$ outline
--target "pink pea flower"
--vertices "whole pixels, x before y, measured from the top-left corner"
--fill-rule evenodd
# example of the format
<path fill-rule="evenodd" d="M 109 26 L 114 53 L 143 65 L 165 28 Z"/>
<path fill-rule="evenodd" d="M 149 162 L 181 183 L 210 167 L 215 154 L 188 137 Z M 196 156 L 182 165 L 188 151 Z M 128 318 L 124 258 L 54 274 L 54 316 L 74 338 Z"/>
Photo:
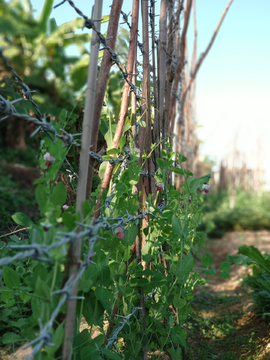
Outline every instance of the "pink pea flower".
<path fill-rule="evenodd" d="M 92 261 L 92 257 L 96 255 L 96 252 L 94 252 L 94 254 L 93 252 L 89 258 L 90 261 Z"/>
<path fill-rule="evenodd" d="M 47 152 L 44 156 L 44 160 L 47 160 L 45 164 L 45 166 L 49 167 L 51 164 L 51 163 L 55 161 L 55 158 L 51 156 L 49 152 Z"/>
<path fill-rule="evenodd" d="M 69 206 L 67 205 L 63 205 L 63 208 L 66 212 L 68 210 Z"/>
<path fill-rule="evenodd" d="M 119 235 L 116 236 L 120 239 L 123 239 L 124 237 L 123 228 L 122 227 L 118 227 L 115 229 L 115 233 Z"/>
<path fill-rule="evenodd" d="M 157 182 L 156 184 L 157 188 L 157 192 L 160 192 L 162 188 L 164 191 L 164 183 L 162 182 Z"/>
<path fill-rule="evenodd" d="M 210 192 L 209 191 L 210 185 L 206 184 L 204 184 L 203 183 L 202 188 L 206 194 Z"/>
<path fill-rule="evenodd" d="M 43 229 L 46 233 L 52 225 L 48 223 L 41 223 L 41 226 L 43 226 Z"/>

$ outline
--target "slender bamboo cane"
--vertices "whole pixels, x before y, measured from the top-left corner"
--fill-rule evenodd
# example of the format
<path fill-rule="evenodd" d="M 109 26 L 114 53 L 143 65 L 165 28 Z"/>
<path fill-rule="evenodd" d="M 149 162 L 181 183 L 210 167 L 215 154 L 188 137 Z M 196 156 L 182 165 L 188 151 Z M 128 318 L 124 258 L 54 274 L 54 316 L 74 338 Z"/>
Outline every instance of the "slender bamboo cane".
<path fill-rule="evenodd" d="M 81 212 L 81 218 L 82 216 L 82 205 L 85 199 L 86 194 L 87 176 L 89 157 L 90 137 L 91 125 L 93 122 L 93 113 L 95 94 L 95 90 L 99 49 L 99 38 L 96 32 L 93 31 L 91 43 L 91 54 L 88 72 L 87 88 L 86 92 L 85 109 L 83 123 L 83 130 L 81 151 L 80 156 L 79 177 L 76 202 L 76 210 Z M 64 338 L 62 359 L 65 360 L 71 359 L 72 353 L 73 336 L 74 332 L 76 312 L 76 299 L 74 300 L 69 300 L 67 304 L 65 327 L 65 333 Z M 81 239 L 78 239 L 76 243 L 72 248 L 70 264 L 70 277 L 74 277 L 78 273 L 81 257 Z M 95 0 L 94 13 L 94 19 L 101 19 L 102 9 L 102 0 Z M 77 294 L 78 284 L 73 287 L 72 296 L 76 297 Z M 100 24 L 99 21 L 96 26 L 99 31 L 100 28 Z"/>
<path fill-rule="evenodd" d="M 185 6 L 184 17 L 184 23 L 182 32 L 181 37 L 180 53 L 180 57 L 177 62 L 175 71 L 175 75 L 172 87 L 172 93 L 177 94 L 178 90 L 178 87 L 182 72 L 185 62 L 185 56 L 186 36 L 189 23 L 191 8 L 192 4 L 192 0 L 186 0 Z M 175 96 L 171 94 L 170 97 L 170 105 L 169 120 L 171 123 L 171 129 L 174 129 L 175 117 L 175 106 L 176 100 Z"/>
<path fill-rule="evenodd" d="M 149 51 L 149 41 L 148 18 L 148 1 L 141 0 L 142 20 L 142 25 L 143 45 L 144 43 L 143 52 L 143 74 L 142 95 L 143 99 L 142 110 L 144 114 L 143 118 L 146 123 L 146 127 L 140 129 L 139 137 L 138 142 L 140 150 L 142 155 L 143 151 L 149 152 L 152 141 L 151 124 L 150 95 L 150 74 Z M 145 201 L 151 189 L 151 184 L 148 178 L 141 178 L 139 182 L 139 192 L 142 192 L 141 203 L 143 204 L 142 211 L 144 211 L 145 207 Z M 144 292 L 141 288 L 140 295 L 140 301 L 142 324 L 143 332 L 146 328 L 146 316 L 145 309 Z M 146 238 L 143 230 L 148 226 L 148 216 L 142 222 L 142 227 L 141 248 L 144 247 Z M 142 359 L 147 360 L 147 346 L 144 346 L 143 351 Z M 151 165 L 152 167 L 151 159 L 148 159 L 147 168 L 148 171 L 151 172 Z M 140 158 L 140 165 L 142 162 L 142 156 Z M 142 262 L 144 269 L 146 263 Z"/>
<path fill-rule="evenodd" d="M 120 139 L 123 133 L 124 126 L 126 118 L 128 114 L 128 109 L 130 98 L 130 88 L 129 84 L 125 81 L 124 86 L 120 110 L 117 126 L 112 144 L 112 148 L 117 148 Z M 134 16 L 132 11 L 132 21 L 130 35 L 129 50 L 128 54 L 127 67 L 127 73 L 132 74 L 137 43 L 138 15 L 139 1 L 135 0 L 133 3 Z M 101 186 L 101 190 L 96 204 L 95 211 L 95 217 L 98 217 L 100 213 L 100 200 L 102 193 L 105 189 L 108 190 L 111 177 L 114 166 L 108 163 L 104 174 Z M 127 79 L 130 83 L 132 80 L 132 75 L 128 75 Z"/>
<path fill-rule="evenodd" d="M 172 84 L 174 76 L 173 67 L 173 62 L 174 40 L 176 33 L 175 28 L 174 30 L 173 4 L 169 3 L 168 8 L 169 19 L 169 23 L 167 27 L 169 31 L 167 37 L 168 37 L 167 42 L 167 49 L 166 53 L 167 57 L 166 64 L 166 83 L 165 92 L 164 115 L 163 119 L 164 123 L 164 127 L 166 132 L 165 137 L 167 133 L 167 135 L 172 135 L 168 132 L 170 131 L 169 112 L 169 105 L 171 93 Z"/>
<path fill-rule="evenodd" d="M 104 51 L 104 53 L 101 64 L 96 87 L 96 92 L 94 108 L 94 123 L 92 124 L 91 137 L 91 151 L 96 152 L 97 150 L 98 134 L 99 130 L 101 113 L 108 80 L 111 67 L 112 63 L 111 58 L 109 51 Z M 123 2 L 123 0 L 113 0 L 110 15 L 107 33 L 107 38 L 111 37 L 107 43 L 109 47 L 113 50 L 115 49 L 116 40 L 118 28 L 119 19 Z M 94 168 L 94 160 L 90 158 L 88 173 L 87 187 L 87 191 L 86 198 L 90 199 L 93 178 Z"/>
<path fill-rule="evenodd" d="M 162 131 L 162 138 L 164 138 L 165 134 L 164 111 L 165 84 L 166 82 L 166 52 L 167 32 L 166 28 L 167 20 L 167 7 L 166 0 L 161 0 L 160 9 L 159 32 L 159 116 L 160 128 Z"/>

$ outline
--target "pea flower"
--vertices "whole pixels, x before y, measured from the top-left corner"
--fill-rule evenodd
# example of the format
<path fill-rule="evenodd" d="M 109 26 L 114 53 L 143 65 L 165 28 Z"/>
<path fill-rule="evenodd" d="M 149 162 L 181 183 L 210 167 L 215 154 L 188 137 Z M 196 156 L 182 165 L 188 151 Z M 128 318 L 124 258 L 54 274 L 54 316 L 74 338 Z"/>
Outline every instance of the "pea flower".
<path fill-rule="evenodd" d="M 124 237 L 123 228 L 122 227 L 118 227 L 115 229 L 115 233 L 119 235 L 116 236 L 120 239 L 123 239 Z"/>
<path fill-rule="evenodd" d="M 51 164 L 51 163 L 55 161 L 55 158 L 51 156 L 49 152 L 47 152 L 44 156 L 44 160 L 47 160 L 45 164 L 45 166 L 49 167 Z"/>
<path fill-rule="evenodd" d="M 164 191 L 164 183 L 160 182 L 162 183 L 158 182 L 156 184 L 157 188 L 157 192 L 160 192 L 162 188 Z"/>
<path fill-rule="evenodd" d="M 63 205 L 63 208 L 66 212 L 68 210 L 69 206 L 67 205 Z"/>
<path fill-rule="evenodd" d="M 206 194 L 210 192 L 209 191 L 210 185 L 206 184 L 203 184 L 202 187 L 202 191 L 203 189 Z"/>
<path fill-rule="evenodd" d="M 48 223 L 40 223 L 41 226 L 43 226 L 43 229 L 46 233 L 52 225 Z"/>
<path fill-rule="evenodd" d="M 134 151 L 138 153 L 140 153 L 140 149 L 136 147 L 134 147 Z"/>
<path fill-rule="evenodd" d="M 94 252 L 94 254 L 93 252 L 89 258 L 90 261 L 92 261 L 92 257 L 96 255 L 96 252 Z"/>

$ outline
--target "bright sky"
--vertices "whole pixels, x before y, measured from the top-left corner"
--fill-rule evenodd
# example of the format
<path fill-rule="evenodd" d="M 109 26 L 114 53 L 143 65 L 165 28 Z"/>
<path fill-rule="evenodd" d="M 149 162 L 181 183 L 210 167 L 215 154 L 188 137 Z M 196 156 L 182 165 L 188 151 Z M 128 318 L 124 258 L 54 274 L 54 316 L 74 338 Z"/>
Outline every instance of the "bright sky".
<path fill-rule="evenodd" d="M 270 169 L 269 165 L 270 149 L 270 93 L 270 0 L 234 0 L 226 16 L 210 52 L 205 59 L 197 75 L 196 90 L 196 114 L 199 127 L 197 131 L 198 136 L 203 142 L 200 149 L 201 155 L 207 155 L 218 163 L 221 159 L 225 159 L 228 153 L 232 152 L 236 135 L 238 151 L 247 157 L 248 166 L 255 168 L 257 163 L 258 142 L 262 148 L 265 179 L 270 189 Z M 197 52 L 198 56 L 205 50 L 221 16 L 229 0 L 197 0 L 197 23 L 198 39 Z M 52 11 L 52 15 L 56 20 L 58 25 L 71 20 L 78 15 L 67 3 Z M 89 17 L 94 0 L 74 0 L 75 4 Z M 191 54 L 192 46 L 193 21 L 191 16 L 189 32 L 189 54 Z M 111 0 L 103 0 L 103 15 L 109 15 Z M 43 4 L 43 0 L 32 0 L 33 6 L 39 14 Z M 132 0 L 124 0 L 123 10 L 127 13 L 132 10 Z M 156 14 L 159 14 L 160 0 L 156 4 Z M 54 4 L 61 2 L 57 0 Z"/>

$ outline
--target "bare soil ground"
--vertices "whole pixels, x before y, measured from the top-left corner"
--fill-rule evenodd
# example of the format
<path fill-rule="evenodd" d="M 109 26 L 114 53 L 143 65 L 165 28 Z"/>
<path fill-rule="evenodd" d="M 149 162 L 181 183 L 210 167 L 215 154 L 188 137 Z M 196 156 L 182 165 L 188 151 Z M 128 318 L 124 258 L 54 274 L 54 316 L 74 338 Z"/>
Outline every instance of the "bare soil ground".
<path fill-rule="evenodd" d="M 197 315 L 202 321 L 190 325 L 195 327 L 197 331 L 191 333 L 191 337 L 188 341 L 192 348 L 197 348 L 197 351 L 191 351 L 191 360 L 215 359 L 222 360 L 246 359 L 247 360 L 270 360 L 270 321 L 258 316 L 252 307 L 253 303 L 250 293 L 250 289 L 246 288 L 241 285 L 241 279 L 249 270 L 245 267 L 233 265 L 230 270 L 230 279 L 223 279 L 219 277 L 219 271 L 213 276 L 206 278 L 206 286 L 201 286 L 196 289 L 195 296 L 198 300 L 194 302 Z M 270 253 L 270 232 L 262 230 L 262 231 L 231 232 L 221 239 L 209 240 L 205 251 L 211 254 L 213 258 L 213 267 L 216 271 L 220 269 L 220 263 L 226 260 L 226 254 L 233 255 L 237 254 L 239 246 L 244 245 L 254 245 L 263 252 Z"/>

